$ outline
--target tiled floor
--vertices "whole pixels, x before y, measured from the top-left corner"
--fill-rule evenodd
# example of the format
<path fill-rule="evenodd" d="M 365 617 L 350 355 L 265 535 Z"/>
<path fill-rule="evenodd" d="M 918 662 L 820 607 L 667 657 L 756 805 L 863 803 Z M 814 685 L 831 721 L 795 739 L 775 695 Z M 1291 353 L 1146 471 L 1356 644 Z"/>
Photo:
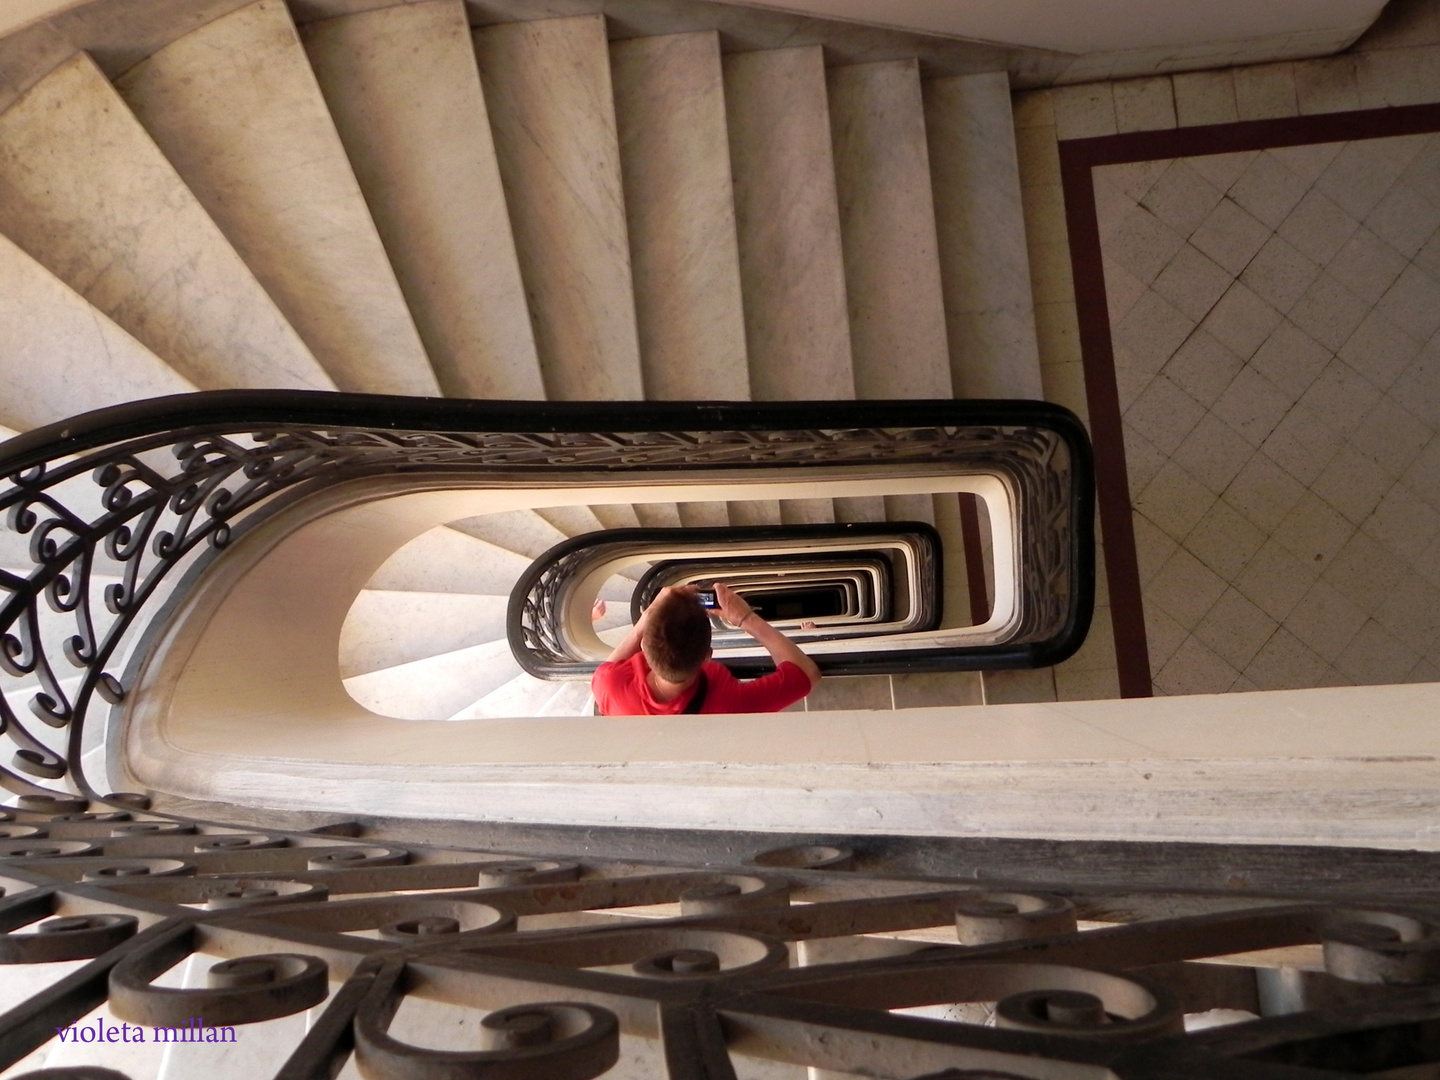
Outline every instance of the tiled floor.
<path fill-rule="evenodd" d="M 1440 135 L 1422 135 L 1100 167 L 1095 182 L 1150 656 L 1156 692 L 1170 694 L 1440 679 L 1440 309 Z"/>

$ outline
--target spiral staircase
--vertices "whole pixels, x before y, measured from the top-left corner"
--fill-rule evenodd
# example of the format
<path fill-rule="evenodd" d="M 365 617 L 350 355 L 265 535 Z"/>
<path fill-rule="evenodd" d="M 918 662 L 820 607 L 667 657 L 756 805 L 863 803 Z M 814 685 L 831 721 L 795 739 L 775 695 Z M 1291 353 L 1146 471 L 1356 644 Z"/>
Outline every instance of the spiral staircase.
<path fill-rule="evenodd" d="M 637 37 L 624 20 L 588 15 L 478 25 L 460 0 L 402 4 L 300 23 L 281 0 L 258 0 L 202 22 L 136 62 L 76 51 L 20 92 L 0 117 L 0 422 L 17 432 L 105 405 L 198 389 L 279 388 L 525 400 L 792 400 L 1042 396 L 1006 71 L 988 69 L 925 79 L 915 56 L 852 64 L 820 44 L 748 50 L 719 28 Z M 597 529 L 894 520 L 932 521 L 944 539 L 947 625 L 970 617 L 957 497 L 912 496 L 559 506 L 478 515 L 429 531 L 395 553 L 357 598 L 340 643 L 341 674 L 354 698 L 382 715 L 424 719 L 579 714 L 586 704 L 583 685 L 541 682 L 519 671 L 504 641 L 504 597 L 526 564 L 561 539 Z M 979 674 L 836 678 L 812 697 L 810 708 L 956 704 L 985 700 Z M 620 582 L 601 629 L 623 633 L 627 593 Z"/>

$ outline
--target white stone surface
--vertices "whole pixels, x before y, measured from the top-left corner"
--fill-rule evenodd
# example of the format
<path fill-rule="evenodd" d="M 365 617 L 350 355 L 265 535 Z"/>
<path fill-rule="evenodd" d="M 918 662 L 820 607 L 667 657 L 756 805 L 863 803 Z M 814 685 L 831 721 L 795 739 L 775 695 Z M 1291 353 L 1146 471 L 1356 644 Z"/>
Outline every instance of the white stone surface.
<path fill-rule="evenodd" d="M 752 397 L 756 400 L 846 399 L 854 396 L 844 270 L 823 57 L 819 46 L 732 54 L 723 58 L 731 161 L 735 174 L 735 202 Z"/>
<path fill-rule="evenodd" d="M 423 533 L 395 552 L 374 574 L 365 586 L 371 589 L 402 591 L 464 593 L 482 595 L 507 596 L 517 578 L 531 564 L 529 558 L 446 526 L 440 526 Z"/>
<path fill-rule="evenodd" d="M 551 400 L 620 400 L 643 398 L 630 260 L 609 59 L 604 17 L 596 15 L 485 27 L 475 32 L 474 39 L 547 392 Z"/>
<path fill-rule="evenodd" d="M 345 690 L 358 704 L 379 715 L 404 720 L 444 720 L 514 678 L 520 671 L 506 640 L 500 639 L 344 679 Z"/>
<path fill-rule="evenodd" d="M 643 526 L 650 528 L 679 528 L 682 524 L 678 504 L 636 503 L 635 508 L 638 518 Z"/>
<path fill-rule="evenodd" d="M 403 296 L 283 0 L 260 0 L 182 37 L 127 72 L 115 86 L 341 390 L 438 396 L 438 387 Z"/>
<path fill-rule="evenodd" d="M 0 118 L 0 230 L 200 389 L 255 387 L 335 389 L 330 380 L 228 242 L 89 57 L 79 53 L 32 88 Z"/>
<path fill-rule="evenodd" d="M 603 529 L 605 525 L 590 507 L 573 505 L 538 508 L 535 513 L 567 536 L 574 536 Z"/>
<path fill-rule="evenodd" d="M 452 721 L 477 719 L 491 717 L 534 716 L 542 715 L 542 710 L 566 684 L 542 680 L 523 672 L 449 717 Z"/>
<path fill-rule="evenodd" d="M 726 504 L 722 502 L 687 502 L 678 504 L 678 514 L 681 525 L 686 528 L 707 527 L 726 527 L 732 524 Z"/>
<path fill-rule="evenodd" d="M 750 397 L 724 92 L 718 35 L 710 32 L 634 39 L 611 45 L 611 59 L 634 283 L 636 312 L 646 397 L 653 400 L 746 400 Z"/>
<path fill-rule="evenodd" d="M 461 0 L 441 0 L 431 3 L 403 4 L 355 15 L 310 23 L 300 29 L 315 73 L 444 392 L 458 398 L 543 399 L 544 388 L 468 23 Z"/>
<path fill-rule="evenodd" d="M 833 500 L 818 499 L 782 500 L 779 505 L 782 522 L 786 524 L 828 524 L 836 521 Z"/>
<path fill-rule="evenodd" d="M 508 596 L 366 589 L 360 593 L 347 616 L 339 642 L 340 675 L 345 678 L 505 638 L 505 618 Z"/>
<path fill-rule="evenodd" d="M 783 726 L 768 716 L 732 716 L 701 725 L 685 717 L 488 720 L 439 727 L 356 718 L 345 723 L 344 761 L 336 761 L 334 722 L 304 728 L 193 724 L 167 732 L 175 764 L 162 775 L 167 788 L 201 797 L 351 813 L 382 799 L 401 814 L 488 820 L 831 832 L 1358 845 L 1436 850 L 1440 841 L 1435 825 L 1437 738 L 1428 723 L 1438 690 L 1431 684 L 1078 703 L 1048 703 L 874 712 L 788 714 Z M 314 782 L 295 784 L 300 771 Z"/>
<path fill-rule="evenodd" d="M 594 702 L 590 695 L 587 682 L 571 682 L 561 683 L 561 689 L 543 705 L 536 715 L 541 716 L 575 716 L 594 715 Z"/>
<path fill-rule="evenodd" d="M 925 107 L 953 385 L 957 398 L 1043 398 L 1026 234 L 1007 74 L 999 72 L 926 81 Z"/>
<path fill-rule="evenodd" d="M 9 240 L 0 235 L 0 420 L 13 429 L 25 430 L 79 413 L 135 399 L 193 391 L 195 387 Z"/>
<path fill-rule="evenodd" d="M 588 508 L 603 525 L 607 529 L 635 528 L 641 525 L 638 516 L 630 504 L 597 504 Z"/>
<path fill-rule="evenodd" d="M 781 523 L 781 513 L 779 500 L 738 500 L 727 504 L 727 515 L 732 525 L 749 527 L 777 525 Z"/>
<path fill-rule="evenodd" d="M 831 68 L 826 75 L 846 281 L 855 389 L 858 398 L 948 398 L 952 393 L 925 120 L 917 61 L 904 60 Z"/>
<path fill-rule="evenodd" d="M 449 527 L 534 559 L 566 538 L 567 534 L 533 511 L 523 510 L 497 514 L 487 514 L 451 522 Z"/>

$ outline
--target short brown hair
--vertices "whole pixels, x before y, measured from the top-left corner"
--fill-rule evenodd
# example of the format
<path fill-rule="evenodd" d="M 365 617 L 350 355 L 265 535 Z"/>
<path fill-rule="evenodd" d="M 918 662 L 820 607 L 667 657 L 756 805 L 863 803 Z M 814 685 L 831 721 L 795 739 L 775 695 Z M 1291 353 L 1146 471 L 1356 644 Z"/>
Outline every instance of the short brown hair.
<path fill-rule="evenodd" d="M 711 620 L 696 597 L 683 593 L 673 593 L 648 622 L 642 637 L 641 648 L 648 664 L 657 675 L 670 682 L 682 683 L 691 680 L 711 654 Z"/>

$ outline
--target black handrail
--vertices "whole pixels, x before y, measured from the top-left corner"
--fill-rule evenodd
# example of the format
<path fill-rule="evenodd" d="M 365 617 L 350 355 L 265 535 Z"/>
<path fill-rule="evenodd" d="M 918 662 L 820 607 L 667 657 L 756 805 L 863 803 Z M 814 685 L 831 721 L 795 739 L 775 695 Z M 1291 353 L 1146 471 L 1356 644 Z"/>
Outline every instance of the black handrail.
<path fill-rule="evenodd" d="M 118 704 L 127 690 L 109 666 L 125 636 L 156 616 L 161 586 L 179 565 L 213 560 L 238 536 L 275 512 L 336 483 L 372 476 L 436 477 L 475 484 L 499 472 L 579 484 L 598 473 L 703 475 L 740 470 L 786 470 L 828 465 L 949 464 L 961 469 L 1009 439 L 1028 440 L 1039 478 L 1047 455 L 1063 447 L 1068 464 L 1045 498 L 1060 522 L 1045 535 L 1047 565 L 1063 566 L 1070 604 L 1064 633 L 1007 655 L 1016 664 L 1054 663 L 1077 647 L 1088 627 L 1093 596 L 1093 471 L 1086 432 L 1072 413 L 1049 403 L 1008 401 L 802 402 L 798 403 L 522 402 L 467 401 L 301 391 L 206 391 L 129 403 L 64 420 L 16 437 L 0 447 L 0 507 L 11 530 L 30 539 L 24 567 L 0 571 L 0 731 L 16 750 L 8 768 L 0 763 L 0 786 L 27 798 L 98 796 L 81 763 L 86 720 L 94 695 Z M 23 700 L 43 725 L 65 733 L 63 753 L 28 731 L 15 705 Z M 99 567 L 120 578 L 100 589 L 93 582 Z M 67 674 L 80 680 L 73 690 L 61 686 Z"/>

